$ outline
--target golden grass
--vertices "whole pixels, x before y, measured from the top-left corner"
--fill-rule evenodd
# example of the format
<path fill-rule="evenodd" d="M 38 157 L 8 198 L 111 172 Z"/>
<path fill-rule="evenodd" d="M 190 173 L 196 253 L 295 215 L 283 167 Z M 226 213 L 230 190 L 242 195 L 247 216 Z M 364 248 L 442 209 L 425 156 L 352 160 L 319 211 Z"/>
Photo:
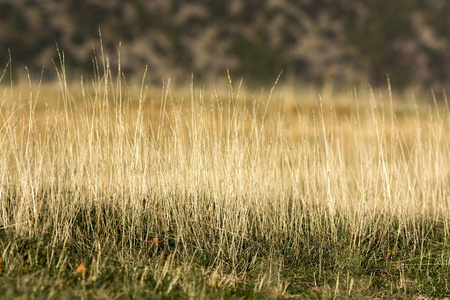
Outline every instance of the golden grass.
<path fill-rule="evenodd" d="M 249 211 L 259 215 L 263 234 L 286 233 L 295 230 L 297 220 L 291 216 L 310 206 L 319 209 L 333 220 L 339 211 L 352 225 L 352 232 L 358 235 L 375 211 L 402 217 L 405 221 L 418 215 L 427 215 L 436 220 L 448 214 L 449 159 L 448 140 L 449 119 L 447 106 L 430 106 L 429 111 L 414 107 L 398 118 L 390 107 L 389 100 L 379 98 L 374 94 L 367 94 L 362 98 L 349 93 L 347 99 L 329 99 L 303 102 L 285 98 L 282 93 L 256 95 L 234 90 L 230 81 L 229 94 L 219 95 L 213 90 L 191 88 L 189 94 L 175 95 L 167 85 L 158 94 L 154 90 L 149 97 L 146 88 L 124 90 L 121 83 L 114 85 L 104 78 L 90 88 L 69 86 L 62 81 L 57 94 L 55 85 L 4 88 L 1 104 L 1 126 L 0 159 L 5 167 L 1 172 L 2 199 L 9 198 L 9 208 L 4 200 L 0 221 L 3 227 L 31 231 L 37 229 L 42 206 L 48 200 L 56 213 L 66 214 L 79 205 L 98 205 L 103 201 L 112 201 L 124 209 L 130 204 L 137 218 L 145 211 L 143 199 L 160 202 L 161 207 L 193 206 L 194 215 L 181 215 L 179 220 L 204 217 L 201 211 L 202 201 L 213 201 L 222 212 L 222 216 L 205 215 L 212 218 L 204 225 L 211 228 L 221 228 L 225 219 L 231 231 L 244 236 Z M 63 191 L 78 194 L 71 202 L 61 195 Z M 399 110 L 407 105 L 394 103 Z M 12 188 L 16 192 L 13 199 L 9 193 Z M 168 216 L 170 222 L 177 218 Z"/>
<path fill-rule="evenodd" d="M 144 87 L 127 87 L 120 77 L 114 80 L 109 76 L 95 79 L 92 84 L 68 85 L 63 76 L 58 85 L 2 86 L 0 97 L 0 180 L 0 226 L 4 230 L 35 237 L 50 236 L 54 243 L 68 243 L 78 233 L 72 228 L 81 216 L 90 229 L 90 239 L 76 242 L 98 253 L 97 265 L 106 255 L 103 248 L 114 244 L 115 259 L 125 261 L 131 254 L 125 247 L 138 248 L 144 244 L 151 245 L 155 254 L 163 251 L 166 258 L 161 277 L 165 275 L 175 257 L 184 260 L 198 252 L 210 252 L 213 265 L 225 263 L 232 274 L 217 280 L 218 268 L 210 274 L 214 284 L 234 285 L 235 279 L 245 280 L 245 273 L 237 274 L 244 259 L 253 266 L 262 242 L 269 242 L 268 252 L 284 247 L 297 257 L 308 256 L 315 249 L 311 237 L 322 237 L 331 243 L 348 237 L 352 249 L 386 239 L 395 222 L 398 242 L 401 237 L 409 241 L 415 250 L 426 233 L 411 226 L 421 219 L 444 224 L 445 236 L 449 235 L 450 192 L 449 109 L 442 98 L 435 103 L 420 99 L 416 101 L 392 98 L 387 91 L 366 91 L 301 97 L 284 87 L 259 94 L 249 92 L 230 81 L 227 89 L 197 88 L 191 83 L 188 89 L 173 89 L 166 83 L 161 90 Z M 84 277 L 87 269 L 80 264 L 76 271 Z M 385 261 L 396 254 L 385 248 Z M 267 278 L 262 276 L 261 285 Z"/>

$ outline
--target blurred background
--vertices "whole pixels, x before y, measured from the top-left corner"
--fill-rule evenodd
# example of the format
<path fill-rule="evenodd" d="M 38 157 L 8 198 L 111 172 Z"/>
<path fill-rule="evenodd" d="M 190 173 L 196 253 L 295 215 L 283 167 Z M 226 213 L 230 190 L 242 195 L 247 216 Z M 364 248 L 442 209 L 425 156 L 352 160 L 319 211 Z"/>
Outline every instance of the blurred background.
<path fill-rule="evenodd" d="M 3 69 L 9 61 L 8 49 L 10 49 L 14 74 L 19 78 L 26 65 L 32 74 L 39 74 L 45 64 L 45 78 L 51 79 L 56 76 L 52 60 L 58 61 L 56 45 L 64 52 L 67 68 L 76 81 L 79 74 L 92 74 L 93 47 L 99 55 L 99 27 L 101 31 L 104 50 L 108 56 L 113 70 L 117 67 L 119 42 L 122 70 L 127 77 L 142 76 L 146 64 L 149 68 L 148 76 L 156 82 L 168 77 L 184 81 L 193 74 L 197 81 L 211 82 L 225 77 L 228 68 L 233 77 L 244 77 L 246 83 L 257 85 L 271 84 L 282 70 L 284 80 L 297 80 L 318 86 L 328 83 L 345 86 L 369 83 L 374 86 L 386 84 L 386 74 L 389 74 L 393 87 L 400 88 L 419 86 L 425 88 L 444 88 L 450 86 L 450 0 L 385 0 L 369 1 L 347 0 L 193 0 L 187 1 L 165 0 L 62 0 L 1 0 L 0 5 L 0 65 Z"/>

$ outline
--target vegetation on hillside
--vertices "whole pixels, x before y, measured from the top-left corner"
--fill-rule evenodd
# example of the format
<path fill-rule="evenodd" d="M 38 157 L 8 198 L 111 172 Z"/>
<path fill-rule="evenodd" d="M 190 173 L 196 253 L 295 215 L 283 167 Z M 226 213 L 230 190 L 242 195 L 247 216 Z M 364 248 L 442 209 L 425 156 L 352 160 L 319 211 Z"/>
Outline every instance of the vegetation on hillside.
<path fill-rule="evenodd" d="M 446 87 L 450 76 L 450 18 L 450 3 L 444 0 L 398 0 L 358 1 L 354 0 L 332 1 L 327 0 L 307 1 L 273 0 L 243 1 L 239 0 L 223 1 L 184 1 L 164 0 L 96 1 L 92 0 L 56 1 L 9 0 L 0 2 L 0 62 L 3 66 L 8 60 L 8 48 L 16 65 L 26 65 L 32 72 L 39 73 L 44 60 L 53 69 L 50 58 L 55 56 L 55 41 L 66 54 L 66 63 L 71 69 L 80 68 L 84 71 L 92 69 L 92 45 L 98 41 L 98 27 L 102 30 L 105 49 L 113 62 L 117 62 L 117 45 L 121 40 L 122 68 L 126 76 L 141 76 L 142 66 L 149 65 L 149 76 L 158 81 L 163 77 L 181 78 L 183 82 L 192 72 L 197 79 L 213 80 L 226 76 L 227 68 L 237 77 L 244 76 L 248 82 L 269 83 L 282 70 L 305 81 L 316 83 L 331 82 L 350 84 L 369 82 L 373 85 L 385 84 L 388 73 L 397 88 L 413 85 L 429 87 Z M 17 73 L 23 68 L 15 68 Z"/>

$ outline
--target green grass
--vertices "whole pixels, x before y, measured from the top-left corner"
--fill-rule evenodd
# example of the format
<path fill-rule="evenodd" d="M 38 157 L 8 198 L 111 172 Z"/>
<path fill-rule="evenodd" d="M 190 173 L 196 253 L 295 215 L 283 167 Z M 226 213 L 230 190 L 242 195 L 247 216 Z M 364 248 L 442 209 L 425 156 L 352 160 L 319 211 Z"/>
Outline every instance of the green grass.
<path fill-rule="evenodd" d="M 200 250 L 196 245 L 182 245 L 174 237 L 168 237 L 164 244 L 130 245 L 130 239 L 103 240 L 89 229 L 90 224 L 80 220 L 73 223 L 70 241 L 54 243 L 51 236 L 33 237 L 2 232 L 0 245 L 3 255 L 0 293 L 6 298 L 69 298 L 75 296 L 90 298 L 108 298 L 112 297 L 131 298 L 281 298 L 293 297 L 306 298 L 360 298 L 380 296 L 409 299 L 422 295 L 432 298 L 442 298 L 449 294 L 448 282 L 450 251 L 443 234 L 445 230 L 443 224 L 417 224 L 417 229 L 429 232 L 422 241 L 421 248 L 414 249 L 415 241 L 397 236 L 400 228 L 394 226 L 377 244 L 370 236 L 373 232 L 367 232 L 368 237 L 354 238 L 344 233 L 339 241 L 330 241 L 328 237 L 304 236 L 304 246 L 296 248 L 282 243 L 289 241 L 279 238 L 275 241 L 260 240 L 255 236 L 249 236 L 250 240 L 241 250 L 244 254 L 236 266 L 231 268 L 233 261 L 224 255 L 215 258 L 218 248 Z M 86 279 L 74 271 L 79 263 L 84 263 L 88 270 Z M 170 253 L 176 253 L 173 259 L 166 259 Z M 73 283 L 66 283 L 72 278 L 76 278 Z M 393 254 L 388 258 L 389 251 Z"/>

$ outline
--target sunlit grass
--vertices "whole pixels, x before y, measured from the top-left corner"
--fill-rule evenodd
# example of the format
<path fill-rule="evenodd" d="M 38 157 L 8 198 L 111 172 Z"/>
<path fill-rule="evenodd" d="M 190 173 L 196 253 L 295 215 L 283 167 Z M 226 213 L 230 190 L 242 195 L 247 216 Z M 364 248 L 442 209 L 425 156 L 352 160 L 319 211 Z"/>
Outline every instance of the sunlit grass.
<path fill-rule="evenodd" d="M 30 79 L 29 85 L 3 85 L 0 97 L 0 253 L 0 291 L 11 297 L 31 294 L 41 298 L 73 295 L 98 298 L 160 296 L 185 297 L 282 297 L 293 295 L 305 297 L 326 296 L 355 297 L 389 295 L 408 298 L 417 295 L 440 297 L 448 295 L 450 186 L 449 113 L 445 95 L 426 98 L 392 95 L 388 90 L 319 91 L 313 93 L 278 85 L 256 94 L 230 79 L 218 87 L 197 87 L 193 81 L 178 89 L 165 80 L 161 89 L 146 87 L 144 78 L 141 86 L 129 86 L 105 66 L 105 73 L 88 82 L 68 83 L 62 65 L 59 84 L 41 84 Z"/>

